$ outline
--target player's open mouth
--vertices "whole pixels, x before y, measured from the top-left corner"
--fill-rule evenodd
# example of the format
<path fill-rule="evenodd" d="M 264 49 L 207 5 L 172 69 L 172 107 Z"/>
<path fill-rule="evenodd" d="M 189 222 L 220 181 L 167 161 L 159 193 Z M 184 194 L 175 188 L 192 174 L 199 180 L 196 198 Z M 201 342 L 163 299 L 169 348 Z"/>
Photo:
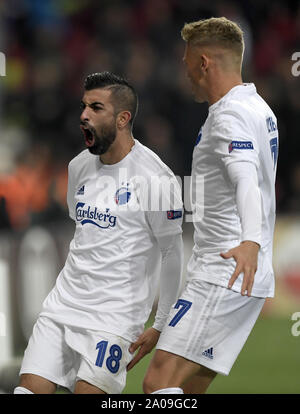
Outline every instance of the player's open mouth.
<path fill-rule="evenodd" d="M 91 127 L 86 126 L 84 125 L 80 125 L 80 127 L 84 135 L 85 141 L 86 146 L 89 147 L 93 146 L 95 143 L 95 139 L 94 132 Z"/>

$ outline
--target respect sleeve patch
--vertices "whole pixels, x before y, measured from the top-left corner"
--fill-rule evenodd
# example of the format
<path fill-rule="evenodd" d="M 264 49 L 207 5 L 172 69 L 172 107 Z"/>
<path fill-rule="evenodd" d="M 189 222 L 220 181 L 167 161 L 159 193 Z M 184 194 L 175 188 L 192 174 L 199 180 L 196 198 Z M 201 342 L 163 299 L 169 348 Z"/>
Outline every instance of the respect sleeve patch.
<path fill-rule="evenodd" d="M 234 149 L 245 150 L 252 150 L 254 149 L 253 144 L 251 141 L 233 141 L 229 144 L 228 149 L 230 154 Z"/>

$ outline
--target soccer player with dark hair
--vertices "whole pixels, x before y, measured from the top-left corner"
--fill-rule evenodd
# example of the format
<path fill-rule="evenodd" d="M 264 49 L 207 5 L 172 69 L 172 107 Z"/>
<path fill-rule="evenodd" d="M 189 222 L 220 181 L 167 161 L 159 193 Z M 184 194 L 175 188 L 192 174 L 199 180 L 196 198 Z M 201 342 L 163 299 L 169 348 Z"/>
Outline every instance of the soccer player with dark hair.
<path fill-rule="evenodd" d="M 186 24 L 181 32 L 186 44 L 184 61 L 196 100 L 209 103 L 208 116 L 199 133 L 193 153 L 192 175 L 194 211 L 194 248 L 187 267 L 187 285 L 171 312 L 157 345 L 157 349 L 145 377 L 144 387 L 145 393 L 204 393 L 217 373 L 228 375 L 258 317 L 267 297 L 274 296 L 274 275 L 272 267 L 272 251 L 275 216 L 275 181 L 278 147 L 278 134 L 276 117 L 264 100 L 257 93 L 254 84 L 243 84 L 241 73 L 244 45 L 242 29 L 235 23 L 221 16 Z"/>
<path fill-rule="evenodd" d="M 181 189 L 173 173 L 154 153 L 132 136 L 132 128 L 138 105 L 135 89 L 125 80 L 108 72 L 90 74 L 85 80 L 80 124 L 87 148 L 74 158 L 69 165 L 68 190 L 67 198 L 70 217 L 75 221 L 76 227 L 66 262 L 56 281 L 56 285 L 46 298 L 25 352 L 20 372 L 20 383 L 14 394 L 54 393 L 58 384 L 76 393 L 121 393 L 125 385 L 127 369 L 131 369 L 139 360 L 155 346 L 170 309 L 176 298 L 180 285 L 183 256 L 182 237 L 182 212 Z M 144 325 L 150 315 L 158 286 L 160 282 L 160 294 L 153 326 L 144 331 Z"/>

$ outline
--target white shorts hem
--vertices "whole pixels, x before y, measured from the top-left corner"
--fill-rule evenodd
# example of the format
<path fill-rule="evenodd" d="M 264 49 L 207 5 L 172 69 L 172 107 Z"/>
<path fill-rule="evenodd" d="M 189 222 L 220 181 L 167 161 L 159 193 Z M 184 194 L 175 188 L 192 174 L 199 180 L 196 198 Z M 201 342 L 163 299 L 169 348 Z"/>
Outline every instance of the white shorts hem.
<path fill-rule="evenodd" d="M 59 379 L 52 375 L 36 368 L 30 368 L 22 367 L 22 369 L 20 371 L 19 375 L 26 374 L 30 374 L 37 375 L 56 384 L 58 386 L 60 386 L 68 389 L 72 392 L 74 392 L 74 387 L 73 387 L 62 380 L 61 378 Z"/>
<path fill-rule="evenodd" d="M 224 367 L 217 364 L 211 362 L 203 358 L 204 359 L 201 358 L 196 360 L 196 359 L 189 355 L 187 355 L 180 351 L 176 351 L 171 349 L 163 345 L 164 346 L 157 346 L 156 349 L 158 349 L 177 355 L 195 363 L 199 365 L 204 366 L 210 369 L 219 374 L 226 376 L 228 376 L 230 372 L 230 368 L 229 370 L 228 367 Z"/>

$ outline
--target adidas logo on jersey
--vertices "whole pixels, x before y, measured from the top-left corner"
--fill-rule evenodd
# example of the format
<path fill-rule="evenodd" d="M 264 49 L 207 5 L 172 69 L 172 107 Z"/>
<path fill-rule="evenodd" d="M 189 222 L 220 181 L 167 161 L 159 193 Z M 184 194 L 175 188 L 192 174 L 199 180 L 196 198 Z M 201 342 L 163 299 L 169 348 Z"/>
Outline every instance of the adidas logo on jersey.
<path fill-rule="evenodd" d="M 208 358 L 213 359 L 213 347 L 212 347 L 208 349 L 203 352 L 202 351 L 202 355 L 208 357 Z"/>
<path fill-rule="evenodd" d="M 85 185 L 84 185 L 78 189 L 77 194 L 78 195 L 84 195 Z"/>

